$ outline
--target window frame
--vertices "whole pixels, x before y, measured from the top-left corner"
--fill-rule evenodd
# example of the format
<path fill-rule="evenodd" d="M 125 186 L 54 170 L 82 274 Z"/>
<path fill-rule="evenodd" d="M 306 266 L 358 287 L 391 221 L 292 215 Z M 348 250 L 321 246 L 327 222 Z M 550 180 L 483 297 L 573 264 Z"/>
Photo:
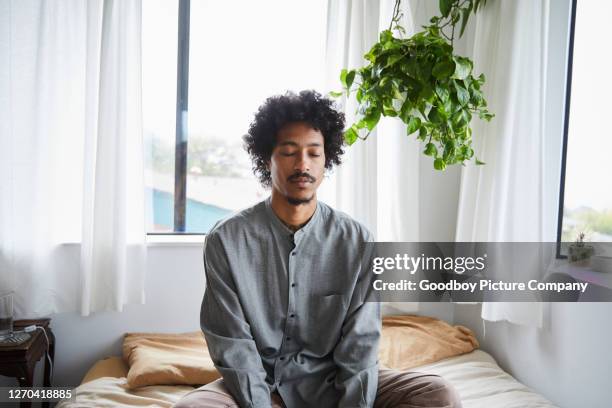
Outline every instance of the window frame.
<path fill-rule="evenodd" d="M 187 163 L 188 145 L 188 103 L 189 81 L 189 49 L 190 27 L 190 0 L 179 0 L 178 25 L 177 70 L 177 89 L 175 126 L 175 135 L 174 204 L 173 231 L 162 235 L 185 234 L 186 220 Z"/>
<path fill-rule="evenodd" d="M 571 0 L 570 23 L 566 79 L 565 106 L 563 134 L 560 181 L 557 232 L 556 259 L 567 259 L 567 255 L 562 254 L 562 240 L 564 206 L 566 169 L 567 161 L 568 139 L 570 115 L 572 82 L 574 49 L 575 28 L 576 16 L 577 0 Z"/>

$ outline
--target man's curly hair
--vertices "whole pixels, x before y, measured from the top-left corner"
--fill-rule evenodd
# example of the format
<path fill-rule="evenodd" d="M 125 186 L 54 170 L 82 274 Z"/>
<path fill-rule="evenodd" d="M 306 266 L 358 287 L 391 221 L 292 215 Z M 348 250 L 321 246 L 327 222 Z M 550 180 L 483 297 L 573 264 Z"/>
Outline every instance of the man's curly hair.
<path fill-rule="evenodd" d="M 282 95 L 278 95 L 267 98 L 262 106 L 260 106 L 249 128 L 248 134 L 243 137 L 245 148 L 251 157 L 254 173 L 264 187 L 271 187 L 271 174 L 267 167 L 276 143 L 276 138 L 280 129 L 287 124 L 294 122 L 303 122 L 322 133 L 324 140 L 325 166 L 328 170 L 341 163 L 341 157 L 344 152 L 343 147 L 344 142 L 343 133 L 345 122 L 344 114 L 336 110 L 331 100 L 312 90 L 305 90 L 296 94 L 290 91 Z"/>

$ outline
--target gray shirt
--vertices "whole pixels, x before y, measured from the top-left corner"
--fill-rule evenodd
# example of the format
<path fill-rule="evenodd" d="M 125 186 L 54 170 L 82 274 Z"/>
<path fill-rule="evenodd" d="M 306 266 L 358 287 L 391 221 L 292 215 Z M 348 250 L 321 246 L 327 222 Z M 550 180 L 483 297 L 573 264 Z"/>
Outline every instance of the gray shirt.
<path fill-rule="evenodd" d="M 371 235 L 365 227 L 348 216 L 319 201 L 310 221 L 295 233 L 286 227 L 274 213 L 269 199 L 216 224 L 206 238 L 204 261 L 207 283 L 201 311 L 201 324 L 211 356 L 228 389 L 242 407 L 271 407 L 270 391 L 277 391 L 288 408 L 317 407 L 372 407 L 376 393 L 378 376 L 377 352 L 380 333 L 380 308 L 378 303 L 364 301 L 371 288 L 362 265 L 365 242 L 371 241 Z"/>

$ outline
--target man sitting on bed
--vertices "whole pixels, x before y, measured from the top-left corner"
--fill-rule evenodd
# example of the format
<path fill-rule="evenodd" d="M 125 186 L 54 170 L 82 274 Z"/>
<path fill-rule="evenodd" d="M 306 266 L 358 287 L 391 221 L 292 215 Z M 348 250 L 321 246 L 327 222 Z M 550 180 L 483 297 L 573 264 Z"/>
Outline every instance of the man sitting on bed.
<path fill-rule="evenodd" d="M 268 98 L 257 113 L 244 140 L 253 162 L 255 174 L 266 187 L 271 187 L 271 196 L 262 202 L 218 223 L 208 234 L 204 251 L 206 286 L 201 312 L 201 324 L 211 357 L 222 378 L 187 394 L 175 407 L 305 407 L 460 407 L 461 403 L 454 389 L 437 375 L 379 369 L 377 355 L 381 327 L 379 302 L 364 302 L 367 293 L 360 265 L 365 243 L 373 238 L 361 223 L 317 200 L 316 192 L 327 170 L 339 164 L 343 149 L 344 115 L 335 110 L 330 100 L 313 91 L 304 91 L 297 95 L 292 93 Z"/>

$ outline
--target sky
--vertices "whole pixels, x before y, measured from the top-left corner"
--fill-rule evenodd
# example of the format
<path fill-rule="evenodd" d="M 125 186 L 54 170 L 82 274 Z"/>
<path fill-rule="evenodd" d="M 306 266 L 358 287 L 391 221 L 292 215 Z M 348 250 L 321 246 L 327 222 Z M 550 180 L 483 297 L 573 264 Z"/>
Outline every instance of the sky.
<path fill-rule="evenodd" d="M 607 209 L 612 210 L 612 127 L 609 122 L 612 117 L 612 81 L 609 76 L 612 71 L 612 57 L 606 36 L 602 34 L 604 27 L 608 27 L 608 20 L 612 12 L 612 1 L 577 1 L 577 7 L 569 129 L 565 204 L 567 208 L 586 206 L 599 210 Z"/>

